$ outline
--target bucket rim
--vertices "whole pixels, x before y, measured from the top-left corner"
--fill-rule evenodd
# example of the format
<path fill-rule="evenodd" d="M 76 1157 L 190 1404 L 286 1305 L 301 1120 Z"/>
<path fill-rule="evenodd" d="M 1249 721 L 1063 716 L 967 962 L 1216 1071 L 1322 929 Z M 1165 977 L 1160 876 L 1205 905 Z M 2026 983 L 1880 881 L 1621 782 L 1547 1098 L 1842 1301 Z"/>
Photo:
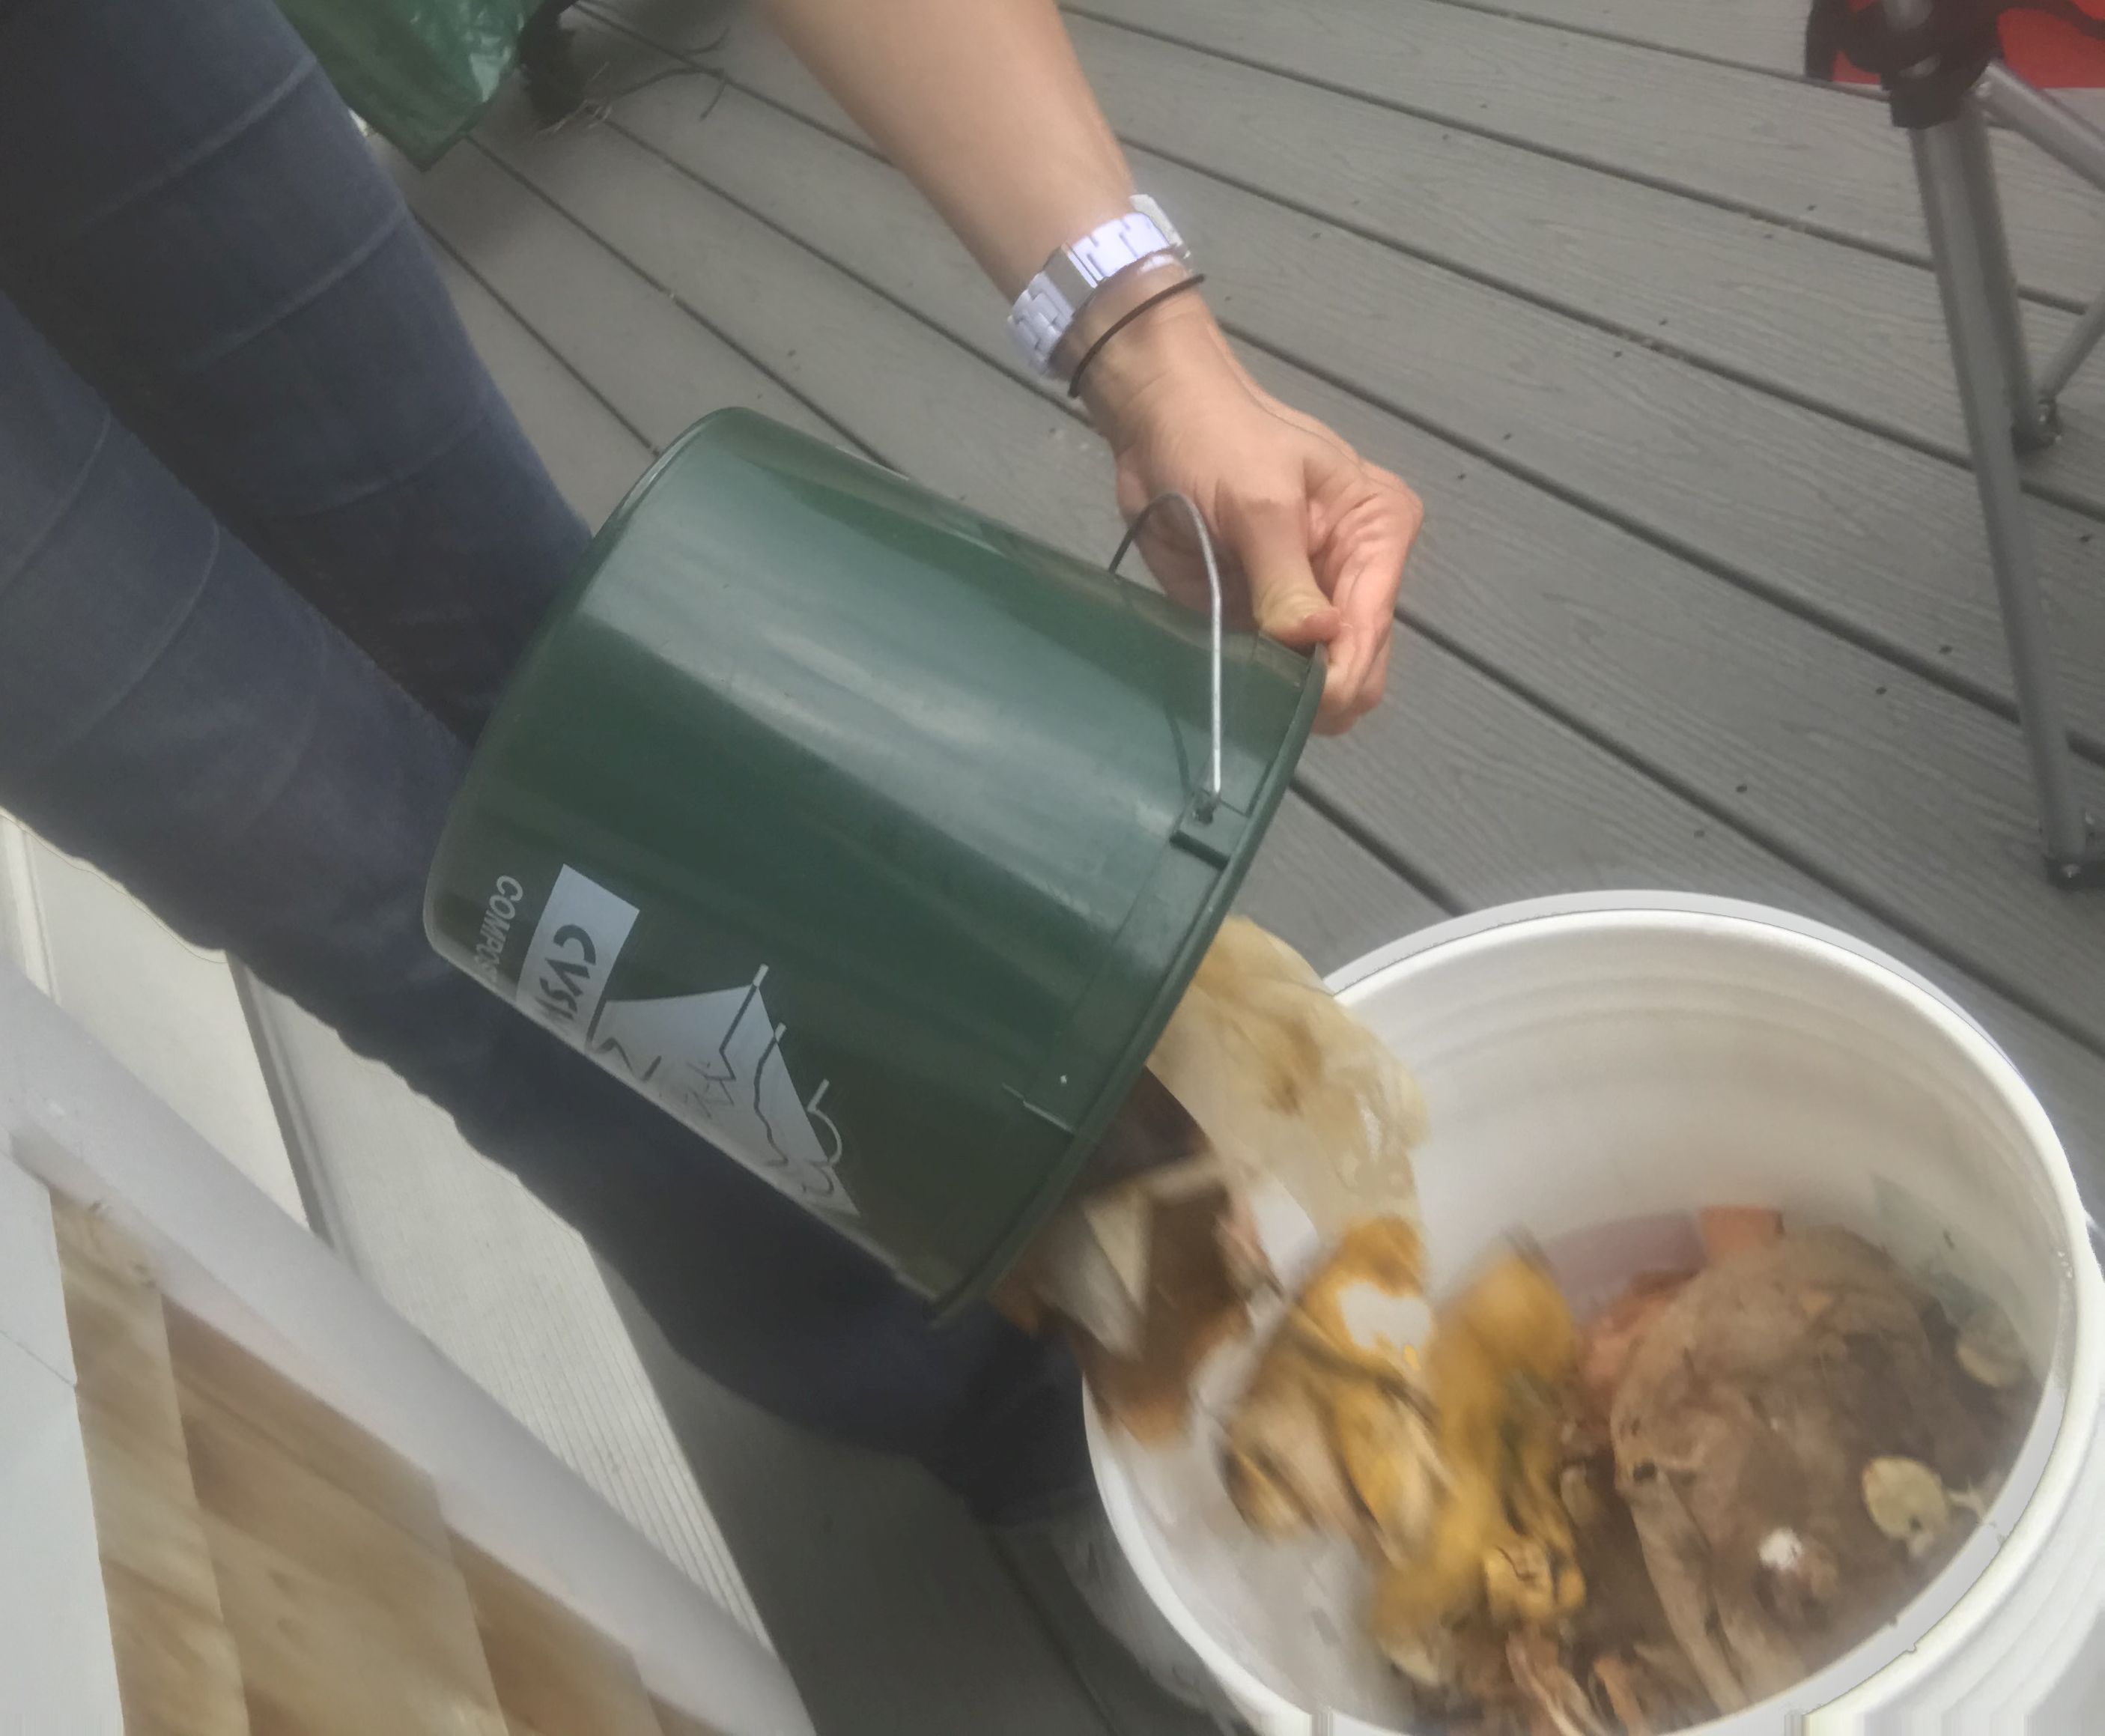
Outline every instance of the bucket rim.
<path fill-rule="evenodd" d="M 1620 925 L 1757 930 L 1821 955 L 1907 1000 L 1972 1056 L 2022 1126 L 2054 1197 L 2071 1269 L 2071 1346 L 2064 1391 L 2040 1462 L 2031 1450 L 2041 1430 L 2037 1418 L 1996 1505 L 2000 1510 L 2033 1456 L 2032 1481 L 2006 1534 L 1985 1519 L 1942 1579 L 1972 1555 L 1976 1565 L 1941 1602 L 1934 1580 L 1878 1632 L 1815 1676 L 1761 1702 L 1693 1728 L 1719 1736 L 1764 1736 L 1799 1729 L 1809 1715 L 1877 1693 L 1879 1703 L 1905 1694 L 1997 1611 L 2012 1582 L 2022 1577 L 2056 1541 L 2061 1518 L 2076 1493 L 2105 1388 L 2105 1279 L 2095 1256 L 2097 1228 L 2082 1205 L 2066 1151 L 2043 1105 L 2004 1050 L 1952 996 L 1914 969 L 1844 930 L 1746 900 L 1671 892 L 1607 891 L 1554 895 L 1502 904 L 1430 924 L 1340 967 L 1325 981 L 1349 1005 L 1403 968 L 1436 951 L 1508 942 L 1520 927 Z M 1086 1440 L 1099 1493 L 1121 1549 L 1154 1605 L 1241 1707 L 1261 1708 L 1267 1729 L 1365 1731 L 1367 1736 L 1410 1736 L 1323 1708 L 1302 1707 L 1263 1680 L 1204 1626 L 1176 1591 L 1146 1537 L 1134 1486 L 1113 1450 L 1110 1430 L 1092 1396 L 1083 1395 Z M 1844 1683 L 1827 1680 L 1861 1653 L 1871 1667 Z M 2049 1380 L 2041 1413 L 2054 1398 Z"/>

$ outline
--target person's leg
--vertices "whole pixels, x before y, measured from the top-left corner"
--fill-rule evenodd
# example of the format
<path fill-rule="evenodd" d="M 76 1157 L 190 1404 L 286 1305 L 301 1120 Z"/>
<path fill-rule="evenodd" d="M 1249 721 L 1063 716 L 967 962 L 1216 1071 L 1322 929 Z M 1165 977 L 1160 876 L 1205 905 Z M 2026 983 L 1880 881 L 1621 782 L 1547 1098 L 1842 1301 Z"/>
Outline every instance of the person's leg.
<path fill-rule="evenodd" d="M 477 732 L 533 626 L 583 552 L 587 530 L 565 507 L 467 342 L 413 217 L 304 46 L 268 0 L 0 0 L 0 286 L 181 479 L 435 714 L 465 736 Z"/>
<path fill-rule="evenodd" d="M 698 1365 L 773 1410 L 844 1437 L 917 1453 L 988 1514 L 1037 1505 L 1078 1485 L 1084 1474 L 1072 1377 L 1063 1360 L 984 1315 L 940 1334 L 876 1268 L 656 1112 L 440 964 L 421 937 L 420 884 L 471 736 L 583 540 L 468 347 L 396 196 L 267 0 L 0 0 L 0 162 L 28 172 L 0 175 L 0 274 L 199 490 L 270 550 L 271 561 L 423 704 L 381 678 L 157 465 L 8 310 L 5 526 L 56 514 L 66 542 L 0 547 L 0 801 L 127 884 L 187 934 L 231 951 L 453 1112 L 474 1143 L 518 1172 L 587 1233 Z M 91 485 L 112 492 L 87 524 L 66 500 Z M 83 556 L 92 532 L 118 540 Z"/>
<path fill-rule="evenodd" d="M 987 1316 L 935 1333 L 921 1306 L 864 1257 L 645 1102 L 439 960 L 422 939 L 420 881 L 465 762 L 465 749 L 236 540 L 153 459 L 7 302 L 0 299 L 0 800 L 60 846 L 101 865 L 199 944 L 236 949 L 257 971 L 453 1112 L 472 1140 L 512 1167 L 609 1255 L 690 1360 L 764 1407 L 840 1437 L 920 1456 L 990 1517 L 1060 1501 L 1077 1484 L 1079 1412 L 1065 1367 Z"/>

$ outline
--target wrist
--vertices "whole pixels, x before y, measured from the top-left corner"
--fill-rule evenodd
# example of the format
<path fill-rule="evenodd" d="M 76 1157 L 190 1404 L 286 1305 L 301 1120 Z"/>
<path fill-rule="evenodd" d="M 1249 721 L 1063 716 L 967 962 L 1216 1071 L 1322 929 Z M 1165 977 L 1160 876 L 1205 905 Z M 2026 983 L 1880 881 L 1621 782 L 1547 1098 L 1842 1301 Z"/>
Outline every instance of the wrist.
<path fill-rule="evenodd" d="M 1179 293 L 1143 310 L 1111 334 L 1091 360 L 1077 391 L 1097 427 L 1115 446 L 1147 419 L 1151 407 L 1169 394 L 1181 392 L 1193 383 L 1239 378 L 1240 369 L 1216 320 L 1198 293 Z"/>

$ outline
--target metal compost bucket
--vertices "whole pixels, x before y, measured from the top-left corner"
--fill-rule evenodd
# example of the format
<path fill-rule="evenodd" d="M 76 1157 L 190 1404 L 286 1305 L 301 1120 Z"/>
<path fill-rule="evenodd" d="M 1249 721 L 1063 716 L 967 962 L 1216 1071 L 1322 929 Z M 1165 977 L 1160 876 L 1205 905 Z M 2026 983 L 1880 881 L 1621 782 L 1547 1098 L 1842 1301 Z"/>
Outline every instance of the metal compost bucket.
<path fill-rule="evenodd" d="M 1321 690 L 1321 662 L 1208 622 L 1146 590 L 934 496 L 902 477 L 744 411 L 709 417 L 664 455 L 607 523 L 511 683 L 455 803 L 427 888 L 427 931 L 440 952 L 887 1263 L 912 1287 L 947 1306 L 982 1295 L 1055 1206 L 1132 1085 L 1240 884 L 1305 740 Z"/>

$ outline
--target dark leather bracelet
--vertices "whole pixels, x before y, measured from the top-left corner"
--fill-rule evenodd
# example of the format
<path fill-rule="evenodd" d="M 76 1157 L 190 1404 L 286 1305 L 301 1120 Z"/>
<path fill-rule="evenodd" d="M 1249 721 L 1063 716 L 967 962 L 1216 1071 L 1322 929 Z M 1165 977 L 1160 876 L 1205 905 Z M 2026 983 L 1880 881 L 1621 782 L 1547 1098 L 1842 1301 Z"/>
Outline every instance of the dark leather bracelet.
<path fill-rule="evenodd" d="M 1131 324 L 1161 303 L 1186 292 L 1196 289 L 1206 281 L 1204 274 L 1195 273 L 1143 299 L 1122 315 L 1097 336 L 1077 363 L 1069 382 L 1068 396 L 1078 399 L 1085 372 L 1109 342 Z"/>

